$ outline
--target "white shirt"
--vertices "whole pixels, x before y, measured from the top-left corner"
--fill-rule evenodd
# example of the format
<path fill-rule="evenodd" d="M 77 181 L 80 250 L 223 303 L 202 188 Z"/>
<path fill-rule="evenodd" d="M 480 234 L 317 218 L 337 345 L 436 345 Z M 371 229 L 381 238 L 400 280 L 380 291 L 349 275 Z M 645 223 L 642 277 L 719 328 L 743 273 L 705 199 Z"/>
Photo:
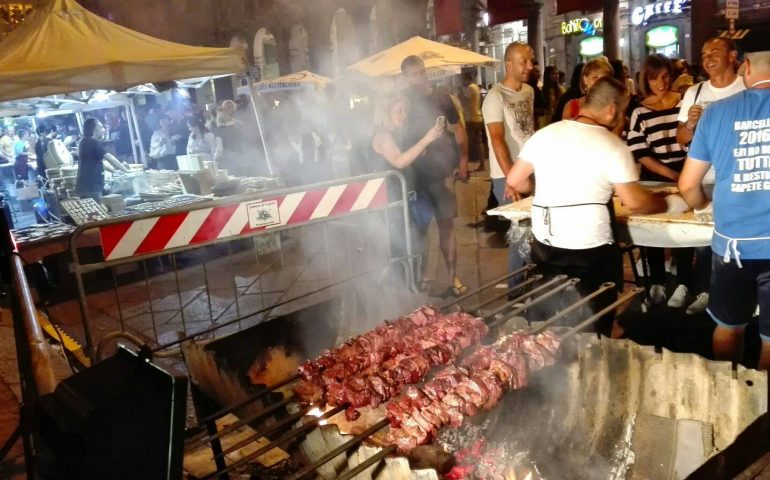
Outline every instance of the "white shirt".
<path fill-rule="evenodd" d="M 697 104 L 704 106 L 704 108 L 711 103 L 729 97 L 746 89 L 742 76 L 737 76 L 735 81 L 726 87 L 720 88 L 714 87 L 709 79 L 709 81 L 702 82 L 702 87 L 699 95 L 697 95 Z M 698 89 L 701 84 L 696 84 L 689 88 L 684 95 L 677 120 L 682 123 L 686 123 L 688 119 L 689 108 L 696 103 L 695 99 Z"/>
<path fill-rule="evenodd" d="M 523 145 L 534 132 L 534 91 L 531 86 L 524 83 L 518 92 L 511 89 L 501 84 L 495 84 L 488 93 L 483 102 L 482 111 L 489 141 L 490 171 L 490 178 L 495 179 L 504 178 L 505 175 L 497 160 L 488 129 L 488 123 L 504 123 L 505 138 L 512 160 L 516 160 Z"/>
<path fill-rule="evenodd" d="M 195 138 L 192 132 L 188 138 L 187 149 L 187 155 L 203 153 L 211 155 L 214 155 L 216 148 L 216 139 L 213 133 L 209 132 L 205 132 L 202 137 Z"/>
<path fill-rule="evenodd" d="M 525 145 L 519 156 L 519 160 L 531 163 L 534 167 L 536 187 L 532 210 L 532 232 L 539 242 L 556 247 L 575 250 L 592 248 L 614 242 L 607 205 L 613 194 L 613 185 L 637 181 L 638 175 L 633 157 L 623 141 L 603 127 L 567 120 L 563 120 L 536 132 Z"/>

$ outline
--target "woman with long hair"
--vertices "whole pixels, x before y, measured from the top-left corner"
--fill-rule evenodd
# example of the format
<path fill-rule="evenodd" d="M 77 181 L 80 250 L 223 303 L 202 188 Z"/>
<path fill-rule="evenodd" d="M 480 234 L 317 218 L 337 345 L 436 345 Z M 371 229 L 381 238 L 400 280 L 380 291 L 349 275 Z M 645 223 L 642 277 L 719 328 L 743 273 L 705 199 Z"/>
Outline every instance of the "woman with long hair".
<path fill-rule="evenodd" d="M 607 58 L 601 57 L 586 63 L 582 70 L 580 77 L 580 84 L 582 95 L 580 98 L 571 100 L 563 107 L 562 116 L 563 119 L 573 119 L 577 117 L 584 100 L 586 92 L 601 78 L 614 76 L 614 71 Z"/>
<path fill-rule="evenodd" d="M 430 221 L 430 214 L 425 212 L 431 208 L 425 195 L 421 195 L 415 182 L 415 177 L 411 167 L 414 162 L 423 155 L 429 145 L 444 135 L 444 126 L 438 123 L 427 131 L 418 142 L 410 146 L 400 146 L 397 139 L 401 137 L 408 115 L 408 102 L 406 98 L 395 94 L 381 96 L 376 102 L 374 112 L 374 125 L 371 143 L 370 164 L 373 171 L 381 171 L 397 169 L 406 177 L 408 189 L 411 193 L 410 208 L 412 215 L 413 230 L 417 253 L 421 254 L 423 259 L 419 273 L 420 277 L 418 289 L 425 291 L 429 282 L 425 276 L 427 264 L 427 246 L 425 231 Z M 449 271 L 454 287 L 459 289 L 464 286 L 456 276 L 456 271 Z M 403 249 L 394 245 L 394 251 L 402 251 Z M 395 189 L 396 185 L 391 185 L 390 189 Z"/>
<path fill-rule="evenodd" d="M 565 106 L 570 100 L 580 98 L 583 94 L 581 88 L 581 74 L 585 63 L 579 63 L 574 67 L 570 81 L 570 86 L 561 96 L 551 120 L 552 124 L 563 119 L 562 117 Z"/>
<path fill-rule="evenodd" d="M 543 79 L 542 93 L 545 101 L 546 109 L 546 114 L 549 119 L 552 118 L 559 104 L 562 93 L 559 84 L 559 72 L 556 66 L 550 65 L 545 68 Z"/>
<path fill-rule="evenodd" d="M 641 165 L 640 180 L 649 181 L 676 182 L 684 165 L 686 154 L 676 139 L 677 119 L 681 103 L 681 94 L 671 90 L 672 78 L 672 65 L 668 57 L 656 53 L 647 58 L 641 71 L 639 87 L 643 99 L 640 106 L 632 112 L 627 142 L 635 158 Z M 678 248 L 671 251 L 677 267 L 677 286 L 667 305 L 676 308 L 684 306 L 692 279 L 693 248 Z M 652 284 L 649 294 L 652 304 L 661 303 L 666 299 L 664 253 L 663 248 L 646 248 Z"/>

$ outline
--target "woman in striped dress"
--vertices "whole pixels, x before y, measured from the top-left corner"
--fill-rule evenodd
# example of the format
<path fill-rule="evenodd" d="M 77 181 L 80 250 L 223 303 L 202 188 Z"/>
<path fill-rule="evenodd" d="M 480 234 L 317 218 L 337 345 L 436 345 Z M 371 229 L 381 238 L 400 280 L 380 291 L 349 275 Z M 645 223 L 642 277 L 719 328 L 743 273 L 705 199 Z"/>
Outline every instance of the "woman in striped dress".
<path fill-rule="evenodd" d="M 641 71 L 639 88 L 644 99 L 639 107 L 634 110 L 631 116 L 627 142 L 635 158 L 641 165 L 640 181 L 676 182 L 684 164 L 686 153 L 676 140 L 677 118 L 681 102 L 681 94 L 671 91 L 672 71 L 671 61 L 663 55 L 655 54 L 647 58 Z M 676 308 L 684 306 L 692 279 L 694 250 L 690 248 L 672 249 L 672 255 L 677 265 L 676 288 L 667 305 Z M 646 248 L 652 284 L 649 295 L 653 304 L 661 303 L 666 300 L 664 250 L 661 248 Z"/>

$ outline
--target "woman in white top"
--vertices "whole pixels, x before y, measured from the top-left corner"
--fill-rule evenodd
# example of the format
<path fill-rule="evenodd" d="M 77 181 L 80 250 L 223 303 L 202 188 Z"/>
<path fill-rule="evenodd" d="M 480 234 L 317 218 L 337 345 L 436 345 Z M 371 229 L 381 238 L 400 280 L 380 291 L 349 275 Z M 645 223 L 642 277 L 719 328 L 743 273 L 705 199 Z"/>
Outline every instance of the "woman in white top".
<path fill-rule="evenodd" d="M 188 117 L 187 124 L 191 133 L 188 139 L 187 150 L 187 155 L 198 154 L 207 154 L 213 156 L 216 151 L 217 144 L 215 135 L 206 128 L 204 120 L 200 117 Z"/>

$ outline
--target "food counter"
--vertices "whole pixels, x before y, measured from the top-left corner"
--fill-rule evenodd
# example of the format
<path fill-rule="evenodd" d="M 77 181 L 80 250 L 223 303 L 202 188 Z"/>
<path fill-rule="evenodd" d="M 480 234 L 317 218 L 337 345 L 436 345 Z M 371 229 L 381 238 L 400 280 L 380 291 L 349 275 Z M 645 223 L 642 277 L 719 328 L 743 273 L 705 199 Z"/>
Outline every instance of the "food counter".
<path fill-rule="evenodd" d="M 620 200 L 615 196 L 615 210 L 619 228 L 619 241 L 639 246 L 668 248 L 689 247 L 704 247 L 710 245 L 714 226 L 713 222 L 709 222 L 698 219 L 692 211 L 681 214 L 669 214 L 665 213 L 650 215 L 633 214 L 620 204 Z M 533 197 L 529 197 L 523 200 L 489 210 L 487 214 L 505 217 L 506 219 L 518 221 L 530 218 L 530 213 Z M 642 185 L 654 193 L 678 193 L 676 187 L 671 184 L 648 183 Z"/>

